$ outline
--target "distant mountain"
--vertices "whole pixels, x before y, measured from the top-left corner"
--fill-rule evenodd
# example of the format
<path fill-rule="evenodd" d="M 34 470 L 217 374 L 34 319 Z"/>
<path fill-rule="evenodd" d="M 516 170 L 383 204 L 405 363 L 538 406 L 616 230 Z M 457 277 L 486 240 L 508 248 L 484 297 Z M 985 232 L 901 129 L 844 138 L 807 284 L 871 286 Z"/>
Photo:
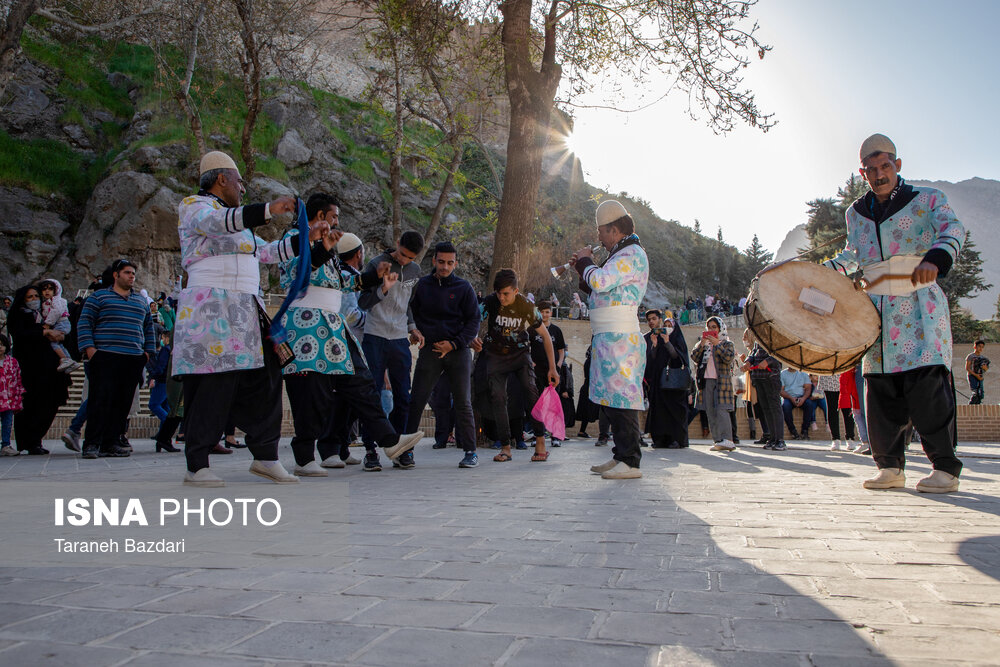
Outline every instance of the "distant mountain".
<path fill-rule="evenodd" d="M 1000 241 L 996 223 L 1000 210 L 1000 181 L 975 177 L 961 182 L 909 180 L 912 185 L 939 189 L 947 196 L 950 204 L 974 241 L 983 261 L 983 272 L 986 282 L 994 285 L 991 289 L 963 302 L 963 306 L 970 308 L 978 318 L 989 319 L 995 314 L 997 297 L 1000 291 Z M 808 243 L 804 223 L 790 229 L 775 255 L 777 261 L 787 259 L 796 255 L 799 248 L 805 247 Z"/>
<path fill-rule="evenodd" d="M 936 188 L 944 192 L 957 216 L 973 239 L 983 261 L 983 272 L 985 281 L 994 285 L 991 289 L 963 302 L 963 306 L 970 308 L 978 318 L 988 319 L 995 315 L 997 296 L 1000 291 L 1000 244 L 1000 236 L 997 232 L 997 220 L 1000 215 L 1000 181 L 977 177 L 956 183 L 944 181 L 909 181 L 912 185 Z"/>
<path fill-rule="evenodd" d="M 792 258 L 799 254 L 799 249 L 807 247 L 808 243 L 808 238 L 806 232 L 806 224 L 802 223 L 790 230 L 783 241 L 775 254 L 774 261 L 781 261 Z"/>

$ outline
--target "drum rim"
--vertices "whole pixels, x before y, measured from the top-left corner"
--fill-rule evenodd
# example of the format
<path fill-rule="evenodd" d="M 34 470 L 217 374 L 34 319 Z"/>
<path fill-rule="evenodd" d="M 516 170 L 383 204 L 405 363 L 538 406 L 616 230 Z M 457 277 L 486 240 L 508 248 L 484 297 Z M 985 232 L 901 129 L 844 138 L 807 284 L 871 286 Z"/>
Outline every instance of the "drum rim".
<path fill-rule="evenodd" d="M 773 319 L 759 303 L 761 277 L 768 269 L 780 266 L 779 264 L 759 272 L 752 281 L 744 311 L 744 321 L 761 345 L 771 354 L 792 367 L 818 374 L 831 375 L 845 371 L 857 365 L 868 351 L 876 344 L 881 334 L 881 319 L 875 306 L 870 299 L 865 299 L 876 316 L 878 325 L 870 339 L 863 344 L 830 353 L 827 348 L 800 339 L 797 334 L 791 334 L 789 330 Z M 770 336 L 767 341 L 757 329 L 763 325 L 768 325 L 772 331 L 789 340 L 798 340 L 796 344 L 772 350 Z M 784 352 L 795 348 L 803 349 L 824 356 L 807 364 L 803 364 L 804 358 L 794 359 Z M 822 368 L 817 366 L 833 360 L 832 366 Z M 764 319 L 754 322 L 757 314 Z M 812 264 L 807 261 L 802 264 Z"/>

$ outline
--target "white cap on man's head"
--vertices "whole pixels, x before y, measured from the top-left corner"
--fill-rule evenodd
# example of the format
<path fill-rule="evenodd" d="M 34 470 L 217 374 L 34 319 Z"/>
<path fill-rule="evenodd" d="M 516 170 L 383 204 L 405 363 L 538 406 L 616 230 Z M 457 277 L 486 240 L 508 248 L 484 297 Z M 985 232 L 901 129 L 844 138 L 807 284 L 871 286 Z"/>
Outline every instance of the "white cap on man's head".
<path fill-rule="evenodd" d="M 867 158 L 879 153 L 887 153 L 896 156 L 897 154 L 895 145 L 888 137 L 880 133 L 876 133 L 868 137 L 861 146 L 860 151 L 860 160 L 863 161 Z"/>
<path fill-rule="evenodd" d="M 352 233 L 344 233 L 336 245 L 336 253 L 339 255 L 345 254 L 353 251 L 362 245 L 361 239 L 356 235 Z"/>
<path fill-rule="evenodd" d="M 596 222 L 597 226 L 603 226 L 628 215 L 626 210 L 621 203 L 615 200 L 606 200 L 599 205 L 596 212 Z"/>
<path fill-rule="evenodd" d="M 225 153 L 220 151 L 212 151 L 205 154 L 202 158 L 200 164 L 200 174 L 202 175 L 209 171 L 217 169 L 230 169 L 239 171 L 237 166 L 233 159 Z"/>

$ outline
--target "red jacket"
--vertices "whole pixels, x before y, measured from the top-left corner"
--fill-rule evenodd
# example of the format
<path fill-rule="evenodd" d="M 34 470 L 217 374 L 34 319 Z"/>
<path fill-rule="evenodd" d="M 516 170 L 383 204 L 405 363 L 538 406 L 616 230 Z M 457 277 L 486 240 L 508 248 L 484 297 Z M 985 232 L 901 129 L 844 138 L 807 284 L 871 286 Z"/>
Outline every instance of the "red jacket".
<path fill-rule="evenodd" d="M 22 382 L 19 364 L 8 352 L 0 363 L 0 412 L 9 411 L 20 411 L 23 407 L 22 396 L 25 392 Z"/>
<path fill-rule="evenodd" d="M 840 390 L 838 404 L 838 408 L 860 409 L 860 405 L 855 378 L 856 369 L 852 368 L 839 376 Z"/>

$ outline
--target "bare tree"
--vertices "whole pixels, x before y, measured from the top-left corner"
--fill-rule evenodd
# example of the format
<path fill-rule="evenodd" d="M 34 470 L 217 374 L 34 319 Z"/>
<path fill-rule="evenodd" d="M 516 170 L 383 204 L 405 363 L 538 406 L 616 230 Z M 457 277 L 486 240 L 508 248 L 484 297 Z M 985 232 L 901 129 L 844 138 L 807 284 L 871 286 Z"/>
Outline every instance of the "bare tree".
<path fill-rule="evenodd" d="M 11 76 L 15 59 L 20 52 L 20 38 L 27 21 L 41 5 L 42 0 L 15 0 L 0 25 L 0 98 L 1 100 Z"/>
<path fill-rule="evenodd" d="M 749 64 L 748 51 L 762 58 L 769 48 L 754 37 L 757 26 L 743 27 L 756 0 L 608 0 L 604 3 L 573 0 L 502 0 L 500 7 L 506 84 L 511 107 L 506 170 L 490 277 L 505 265 L 523 270 L 534 223 L 542 157 L 556 95 L 565 74 L 570 96 L 588 89 L 594 76 L 606 77 L 615 73 L 642 83 L 653 75 L 674 77 L 672 88 L 687 93 L 691 117 L 706 116 L 709 126 L 720 133 L 729 131 L 737 120 L 765 130 L 774 122 L 757 108 L 753 94 L 743 89 L 740 72 Z"/>

